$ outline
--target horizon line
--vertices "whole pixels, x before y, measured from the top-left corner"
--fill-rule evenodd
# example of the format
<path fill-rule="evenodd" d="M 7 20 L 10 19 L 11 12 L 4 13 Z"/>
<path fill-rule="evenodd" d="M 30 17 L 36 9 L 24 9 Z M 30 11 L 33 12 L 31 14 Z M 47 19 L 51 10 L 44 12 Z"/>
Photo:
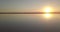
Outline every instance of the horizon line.
<path fill-rule="evenodd" d="M 0 14 L 48 14 L 46 13 L 51 14 L 60 14 L 60 12 L 0 12 Z"/>

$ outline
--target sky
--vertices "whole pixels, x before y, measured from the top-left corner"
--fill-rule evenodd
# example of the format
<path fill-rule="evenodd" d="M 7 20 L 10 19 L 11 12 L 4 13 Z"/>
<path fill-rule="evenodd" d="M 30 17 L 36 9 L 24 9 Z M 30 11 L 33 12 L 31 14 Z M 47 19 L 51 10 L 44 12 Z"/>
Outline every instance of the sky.
<path fill-rule="evenodd" d="M 12 12 L 16 11 L 14 12 L 19 12 L 24 11 L 22 12 L 29 11 L 41 11 L 45 6 L 49 6 L 53 8 L 55 9 L 53 10 L 60 10 L 59 7 L 60 9 L 60 0 L 0 0 L 0 8 L 2 13 L 2 11 L 5 12 L 3 11 L 8 12 L 6 11 L 11 12 L 12 10 Z"/>

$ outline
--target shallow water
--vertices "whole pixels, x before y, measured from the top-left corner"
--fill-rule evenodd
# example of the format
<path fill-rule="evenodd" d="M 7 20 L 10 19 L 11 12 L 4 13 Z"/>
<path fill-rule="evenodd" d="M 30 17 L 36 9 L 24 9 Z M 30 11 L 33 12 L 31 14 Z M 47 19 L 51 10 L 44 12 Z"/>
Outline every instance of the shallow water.
<path fill-rule="evenodd" d="M 39 31 L 37 32 L 42 31 L 52 31 L 50 32 L 55 31 L 59 31 L 60 29 L 60 15 L 59 14 L 55 14 L 52 16 L 50 17 L 52 18 L 48 18 L 48 19 L 43 17 L 42 14 L 8 14 L 10 15 L 6 14 L 0 14 L 0 25 L 1 31 L 9 31 L 14 32 L 19 31 L 17 32 L 22 31 L 28 31 L 26 32 L 32 31 L 30 32 Z"/>

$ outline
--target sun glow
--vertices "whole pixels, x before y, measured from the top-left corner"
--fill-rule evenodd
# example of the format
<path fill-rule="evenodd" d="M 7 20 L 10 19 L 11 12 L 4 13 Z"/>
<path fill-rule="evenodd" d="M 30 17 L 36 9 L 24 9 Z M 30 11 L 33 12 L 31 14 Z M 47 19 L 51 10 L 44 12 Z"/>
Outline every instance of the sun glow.
<path fill-rule="evenodd" d="M 51 11 L 51 7 L 50 9 L 49 7 L 45 9 L 45 12 L 50 12 Z"/>
<path fill-rule="evenodd" d="M 51 8 L 49 7 L 48 7 L 44 9 L 45 14 L 43 15 L 47 18 L 50 18 L 51 16 L 52 15 L 48 12 L 51 12 Z"/>
<path fill-rule="evenodd" d="M 46 19 L 47 18 L 51 17 L 51 15 L 49 14 L 45 14 Z"/>

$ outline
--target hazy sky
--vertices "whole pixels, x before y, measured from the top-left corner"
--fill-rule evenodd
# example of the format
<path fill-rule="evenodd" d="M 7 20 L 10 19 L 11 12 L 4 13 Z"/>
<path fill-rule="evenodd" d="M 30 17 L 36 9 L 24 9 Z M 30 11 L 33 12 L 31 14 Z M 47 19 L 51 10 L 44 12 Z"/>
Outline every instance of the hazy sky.
<path fill-rule="evenodd" d="M 60 0 L 0 0 L 0 7 L 1 11 L 35 11 L 40 10 L 44 7 L 46 6 L 50 6 L 54 8 L 54 9 L 58 9 L 59 11 L 60 5 Z"/>

